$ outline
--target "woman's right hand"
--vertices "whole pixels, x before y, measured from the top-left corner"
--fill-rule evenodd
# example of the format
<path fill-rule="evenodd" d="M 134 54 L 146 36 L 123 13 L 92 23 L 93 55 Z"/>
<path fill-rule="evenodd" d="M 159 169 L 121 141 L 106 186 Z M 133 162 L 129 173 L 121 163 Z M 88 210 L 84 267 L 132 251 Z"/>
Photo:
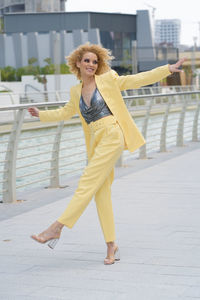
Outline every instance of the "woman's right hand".
<path fill-rule="evenodd" d="M 39 117 L 39 109 L 35 107 L 32 107 L 28 108 L 29 113 L 33 116 L 38 117 Z"/>

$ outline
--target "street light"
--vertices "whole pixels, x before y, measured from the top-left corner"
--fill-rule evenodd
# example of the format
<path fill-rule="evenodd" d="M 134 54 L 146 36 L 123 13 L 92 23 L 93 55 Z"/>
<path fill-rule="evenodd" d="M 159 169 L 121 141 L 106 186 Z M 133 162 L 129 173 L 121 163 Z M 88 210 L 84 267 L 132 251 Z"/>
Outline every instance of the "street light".
<path fill-rule="evenodd" d="M 191 59 L 192 73 L 192 84 L 193 86 L 196 82 L 195 74 L 196 68 L 196 48 L 197 38 L 195 35 L 193 38 L 194 43 L 193 48 L 193 50 L 191 54 L 192 55 Z"/>

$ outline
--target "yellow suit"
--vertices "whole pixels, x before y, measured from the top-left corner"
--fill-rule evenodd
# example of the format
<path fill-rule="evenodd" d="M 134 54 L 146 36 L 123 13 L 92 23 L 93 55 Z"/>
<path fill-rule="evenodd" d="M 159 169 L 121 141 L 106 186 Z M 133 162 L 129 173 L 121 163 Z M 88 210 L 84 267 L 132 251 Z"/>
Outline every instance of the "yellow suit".
<path fill-rule="evenodd" d="M 119 124 L 122 129 L 125 139 L 126 145 L 126 149 L 132 152 L 144 144 L 144 140 L 142 136 L 136 126 L 129 112 L 128 111 L 121 95 L 121 91 L 131 89 L 136 89 L 146 85 L 152 84 L 159 81 L 164 78 L 171 74 L 167 65 L 156 68 L 150 71 L 140 73 L 135 75 L 119 76 L 113 71 L 108 72 L 101 75 L 96 75 L 95 79 L 97 87 L 100 93 L 103 97 L 106 103 L 117 120 Z M 82 84 L 81 83 L 71 88 L 70 95 L 70 100 L 63 108 L 55 110 L 40 112 L 39 116 L 41 121 L 45 122 L 54 121 L 68 120 L 74 115 L 78 113 L 80 117 L 85 134 L 87 150 L 89 150 L 90 138 L 89 130 L 87 124 L 80 113 L 79 104 L 81 94 Z"/>
<path fill-rule="evenodd" d="M 45 122 L 54 121 L 68 120 L 74 115 L 78 113 L 81 120 L 85 136 L 89 163 L 85 170 L 83 175 L 80 180 L 79 185 L 74 195 L 67 208 L 58 220 L 60 222 L 70 228 L 74 225 L 94 195 L 102 228 L 106 242 L 115 240 L 115 233 L 110 192 L 110 188 L 113 177 L 113 168 L 116 161 L 118 159 L 123 148 L 127 149 L 132 152 L 139 148 L 145 143 L 144 139 L 128 111 L 121 95 L 121 91 L 129 89 L 134 89 L 157 82 L 171 74 L 167 64 L 147 72 L 140 73 L 135 75 L 119 76 L 112 70 L 104 74 L 95 76 L 96 85 L 100 93 L 114 116 L 104 118 L 92 123 L 96 123 L 99 127 L 97 131 L 94 124 L 87 124 L 81 114 L 79 107 L 79 103 L 81 95 L 82 83 L 71 88 L 70 93 L 70 101 L 62 108 L 56 110 L 44 111 L 40 111 L 39 116 L 41 121 Z"/>

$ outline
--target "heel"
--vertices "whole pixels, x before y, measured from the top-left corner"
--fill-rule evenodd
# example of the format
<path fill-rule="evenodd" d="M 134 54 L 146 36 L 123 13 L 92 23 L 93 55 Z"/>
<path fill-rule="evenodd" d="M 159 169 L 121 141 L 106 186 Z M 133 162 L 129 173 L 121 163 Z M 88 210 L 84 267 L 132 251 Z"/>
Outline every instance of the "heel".
<path fill-rule="evenodd" d="M 48 244 L 48 247 L 51 247 L 49 248 L 54 249 L 59 239 L 60 238 L 54 238 L 56 239 L 51 239 Z"/>
<path fill-rule="evenodd" d="M 118 247 L 115 252 L 115 261 L 119 261 L 120 259 L 120 252 Z"/>

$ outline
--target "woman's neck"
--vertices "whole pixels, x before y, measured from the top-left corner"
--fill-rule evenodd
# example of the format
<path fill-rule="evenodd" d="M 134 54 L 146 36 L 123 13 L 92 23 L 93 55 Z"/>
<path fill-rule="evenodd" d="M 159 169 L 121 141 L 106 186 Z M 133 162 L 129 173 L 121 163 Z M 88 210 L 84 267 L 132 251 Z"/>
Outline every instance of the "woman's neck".
<path fill-rule="evenodd" d="M 95 77 L 94 76 L 88 77 L 88 76 L 84 78 L 82 78 L 83 86 L 84 88 L 84 86 L 88 86 L 94 84 L 95 82 Z"/>

